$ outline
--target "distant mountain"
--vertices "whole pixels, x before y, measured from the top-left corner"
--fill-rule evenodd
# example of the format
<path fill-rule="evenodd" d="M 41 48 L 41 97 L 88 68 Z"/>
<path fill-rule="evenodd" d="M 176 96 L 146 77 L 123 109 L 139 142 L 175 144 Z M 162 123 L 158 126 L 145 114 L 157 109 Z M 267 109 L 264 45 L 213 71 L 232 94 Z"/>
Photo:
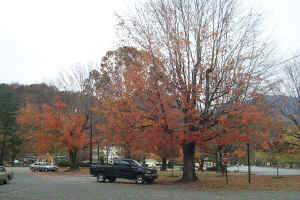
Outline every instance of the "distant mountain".
<path fill-rule="evenodd" d="M 268 105 L 276 109 L 280 112 L 280 114 L 285 120 L 290 121 L 287 116 L 289 115 L 293 115 L 297 118 L 296 119 L 300 121 L 300 105 L 299 107 L 300 102 L 297 98 L 289 96 L 274 95 L 272 96 L 266 96 L 266 99 L 268 103 Z"/>
<path fill-rule="evenodd" d="M 7 88 L 15 93 L 16 93 L 17 97 L 21 100 L 20 105 L 21 106 L 22 106 L 26 103 L 24 102 L 29 102 L 34 104 L 41 105 L 49 103 L 53 100 L 53 98 L 59 94 L 59 92 L 57 88 L 52 86 L 49 86 L 43 83 L 39 84 L 26 85 L 16 84 L 0 84 L 0 90 L 3 88 Z"/>

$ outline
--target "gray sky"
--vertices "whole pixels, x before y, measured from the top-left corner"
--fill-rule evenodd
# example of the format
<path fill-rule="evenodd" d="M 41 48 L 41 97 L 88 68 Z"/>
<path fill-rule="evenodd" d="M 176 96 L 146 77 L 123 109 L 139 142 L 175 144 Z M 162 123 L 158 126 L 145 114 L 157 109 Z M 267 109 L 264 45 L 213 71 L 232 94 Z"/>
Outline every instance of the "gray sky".
<path fill-rule="evenodd" d="M 105 1 L 97 0 L 0 0 L 0 83 L 11 83 L 15 82 L 27 84 L 36 83 L 44 81 L 48 82 L 57 77 L 59 72 L 68 68 L 74 63 L 82 63 L 95 62 L 99 61 L 106 51 L 117 47 L 117 39 L 114 27 L 116 20 L 113 14 L 124 12 L 125 8 L 132 3 L 133 6 L 134 1 L 114 0 Z M 257 7 L 265 13 L 265 30 L 272 33 L 275 43 L 282 51 L 284 55 L 290 55 L 299 52 L 300 48 L 300 29 L 300 0 L 251 0 Z"/>

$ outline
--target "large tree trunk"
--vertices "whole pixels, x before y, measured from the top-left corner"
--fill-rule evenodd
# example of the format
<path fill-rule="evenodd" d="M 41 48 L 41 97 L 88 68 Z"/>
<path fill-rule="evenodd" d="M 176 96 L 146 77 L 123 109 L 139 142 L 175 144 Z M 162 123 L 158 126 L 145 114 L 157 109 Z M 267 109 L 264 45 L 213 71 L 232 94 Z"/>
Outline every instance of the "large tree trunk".
<path fill-rule="evenodd" d="M 223 159 L 222 154 L 221 152 L 223 147 L 218 145 L 216 151 L 216 164 L 217 172 L 223 173 L 221 174 L 224 175 L 225 173 L 225 166 L 223 164 Z"/>
<path fill-rule="evenodd" d="M 78 169 L 79 166 L 77 162 L 77 151 L 71 151 L 69 152 L 70 160 L 70 169 Z"/>
<path fill-rule="evenodd" d="M 183 158 L 184 162 L 183 173 L 182 181 L 185 182 L 192 182 L 197 180 L 197 177 L 195 173 L 194 161 L 195 155 L 195 144 L 194 142 L 190 142 L 190 143 L 185 142 L 182 147 L 183 149 Z"/>
<path fill-rule="evenodd" d="M 223 159 L 221 154 L 218 155 L 220 155 L 219 158 L 218 162 L 219 162 L 217 171 L 221 173 L 223 174 L 221 175 L 225 175 L 225 169 L 226 169 L 224 165 L 223 164 Z"/>
<path fill-rule="evenodd" d="M 162 157 L 162 164 L 161 171 L 166 171 L 167 169 L 167 158 L 166 157 Z"/>
<path fill-rule="evenodd" d="M 199 172 L 200 171 L 204 172 L 202 171 L 204 171 L 203 167 L 204 169 L 204 158 L 203 156 L 200 160 Z"/>

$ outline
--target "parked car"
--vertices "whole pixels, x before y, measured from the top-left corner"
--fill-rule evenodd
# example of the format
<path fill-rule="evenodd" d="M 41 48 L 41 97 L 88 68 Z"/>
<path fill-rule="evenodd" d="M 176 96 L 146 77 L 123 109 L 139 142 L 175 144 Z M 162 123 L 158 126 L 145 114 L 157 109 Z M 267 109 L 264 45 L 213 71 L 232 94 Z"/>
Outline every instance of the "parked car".
<path fill-rule="evenodd" d="M 34 163 L 37 159 L 35 155 L 24 155 L 23 159 L 24 161 L 24 163 Z"/>
<path fill-rule="evenodd" d="M 90 167 L 90 161 L 88 160 L 83 160 L 85 161 L 81 161 L 79 165 L 81 166 L 79 167 Z"/>
<path fill-rule="evenodd" d="M 49 171 L 55 172 L 57 169 L 58 168 L 54 165 L 49 163 L 45 163 L 47 164 L 42 166 L 42 171 L 48 172 Z"/>
<path fill-rule="evenodd" d="M 24 162 L 18 160 L 14 160 L 14 165 L 24 165 Z"/>
<path fill-rule="evenodd" d="M 55 172 L 57 169 L 58 168 L 54 165 L 50 164 L 46 162 L 35 162 L 37 163 L 32 163 L 34 164 L 30 165 L 30 169 L 33 171 L 44 171 L 46 172 L 51 171 Z"/>
<path fill-rule="evenodd" d="M 30 171 L 39 171 L 40 165 L 43 163 L 41 162 L 36 162 L 32 164 L 28 167 L 32 170 Z"/>
<path fill-rule="evenodd" d="M 107 180 L 111 181 L 109 182 L 113 182 L 118 178 L 124 178 L 132 180 L 135 180 L 137 184 L 143 184 L 144 182 L 151 183 L 157 178 L 158 178 L 157 171 L 156 169 L 152 169 L 144 167 L 143 165 L 138 162 L 134 160 L 128 159 L 125 159 L 121 160 L 114 160 L 114 161 L 113 165 L 92 165 L 90 168 L 90 174 L 96 177 L 98 182 L 104 182 Z"/>
<path fill-rule="evenodd" d="M 13 178 L 13 174 L 12 172 L 8 172 L 3 166 L 0 166 L 0 183 L 5 184 L 6 184 Z"/>

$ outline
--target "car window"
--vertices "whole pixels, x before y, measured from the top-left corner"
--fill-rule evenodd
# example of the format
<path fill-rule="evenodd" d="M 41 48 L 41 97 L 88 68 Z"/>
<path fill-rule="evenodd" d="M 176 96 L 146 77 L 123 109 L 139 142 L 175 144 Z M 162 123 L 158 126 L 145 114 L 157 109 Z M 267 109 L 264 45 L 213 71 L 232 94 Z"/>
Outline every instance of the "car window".
<path fill-rule="evenodd" d="M 0 167 L 0 172 L 6 172 L 6 171 L 4 167 Z"/>
<path fill-rule="evenodd" d="M 129 162 L 121 160 L 119 163 L 121 165 L 129 165 Z"/>
<path fill-rule="evenodd" d="M 132 165 L 139 167 L 142 167 L 142 164 L 134 160 L 131 161 Z"/>

